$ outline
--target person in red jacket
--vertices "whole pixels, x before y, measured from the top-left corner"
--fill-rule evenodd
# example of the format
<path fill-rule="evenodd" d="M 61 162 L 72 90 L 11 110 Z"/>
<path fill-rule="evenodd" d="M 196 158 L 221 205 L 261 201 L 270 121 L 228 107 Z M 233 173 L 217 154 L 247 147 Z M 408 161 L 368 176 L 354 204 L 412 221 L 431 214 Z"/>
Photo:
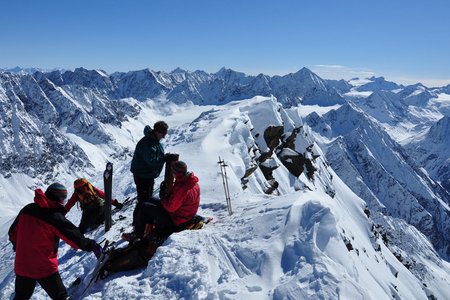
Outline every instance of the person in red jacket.
<path fill-rule="evenodd" d="M 198 184 L 198 179 L 193 172 L 188 172 L 186 163 L 182 161 L 177 161 L 172 164 L 172 170 L 174 174 L 175 180 L 173 187 L 170 193 L 159 201 L 156 198 L 143 204 L 137 220 L 134 232 L 131 234 L 124 234 L 122 239 L 131 240 L 137 237 L 143 236 L 147 224 L 154 225 L 159 229 L 164 229 L 169 232 L 174 231 L 182 225 L 191 221 L 196 214 L 200 203 L 200 188 Z"/>
<path fill-rule="evenodd" d="M 86 233 L 88 230 L 93 229 L 104 222 L 105 218 L 105 214 L 104 203 L 105 193 L 101 190 L 95 187 L 84 178 L 79 178 L 74 181 L 74 193 L 65 205 L 66 214 L 78 202 L 80 203 L 80 207 L 82 211 L 82 215 L 80 223 L 78 227 L 82 233 Z M 123 205 L 115 199 L 110 203 L 119 209 L 121 209 Z"/>
<path fill-rule="evenodd" d="M 16 274 L 15 289 L 15 299 L 31 299 L 37 281 L 52 299 L 68 299 L 68 294 L 58 271 L 58 247 L 60 238 L 75 249 L 81 249 L 85 251 L 94 251 L 96 256 L 100 255 L 101 247 L 93 240 L 84 237 L 78 228 L 64 217 L 65 210 L 63 204 L 67 196 L 67 189 L 61 183 L 53 183 L 47 189 L 45 193 L 40 189 L 36 189 L 34 202 L 27 205 L 22 209 L 8 231 L 9 239 L 12 243 L 15 254 L 14 270 Z"/>

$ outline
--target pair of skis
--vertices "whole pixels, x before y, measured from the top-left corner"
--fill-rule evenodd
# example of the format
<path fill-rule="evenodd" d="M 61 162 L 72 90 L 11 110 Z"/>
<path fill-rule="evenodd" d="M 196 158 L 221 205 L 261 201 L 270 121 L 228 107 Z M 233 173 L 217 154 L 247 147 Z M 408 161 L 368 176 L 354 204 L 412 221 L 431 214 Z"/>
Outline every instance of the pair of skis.
<path fill-rule="evenodd" d="M 102 252 L 98 258 L 96 265 L 94 269 L 87 280 L 87 282 L 84 287 L 79 297 L 74 297 L 81 299 L 86 296 L 90 289 L 93 284 L 98 281 L 99 278 L 102 279 L 103 275 L 102 273 L 105 266 L 109 259 L 111 253 L 114 249 L 114 242 L 110 243 L 107 239 L 102 249 Z M 71 291 L 78 287 L 82 282 L 80 276 L 72 283 L 68 290 L 68 291 L 71 296 L 74 296 Z"/>

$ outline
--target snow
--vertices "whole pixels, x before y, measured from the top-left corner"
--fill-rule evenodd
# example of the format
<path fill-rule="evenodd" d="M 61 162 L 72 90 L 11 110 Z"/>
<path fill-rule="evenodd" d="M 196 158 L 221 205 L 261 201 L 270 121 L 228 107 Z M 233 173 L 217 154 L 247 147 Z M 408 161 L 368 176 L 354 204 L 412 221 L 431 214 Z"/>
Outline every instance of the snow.
<path fill-rule="evenodd" d="M 436 99 L 431 100 L 431 101 L 440 102 L 450 102 L 450 94 L 443 93 L 439 93 L 441 94 L 438 94 Z"/>
<path fill-rule="evenodd" d="M 344 94 L 346 96 L 352 98 L 366 98 L 370 96 L 373 92 L 371 91 L 359 91 L 353 88 L 352 90 Z"/>
<path fill-rule="evenodd" d="M 310 114 L 310 113 L 315 112 L 319 115 L 323 115 L 331 110 L 337 110 L 341 105 L 326 106 L 312 105 L 300 105 L 296 108 L 298 115 L 299 115 L 303 118 Z"/>
<path fill-rule="evenodd" d="M 430 293 L 439 299 L 445 299 L 450 289 L 450 264 L 438 258 L 426 238 L 412 227 L 404 223 L 399 230 L 407 239 L 413 234 L 421 239 L 421 249 L 414 258 L 426 271 L 420 280 L 402 264 L 371 230 L 373 223 L 364 213 L 365 202 L 354 194 L 330 168 L 336 195 L 332 198 L 325 192 L 321 175 L 314 181 L 301 177 L 312 188 L 298 190 L 299 179 L 292 177 L 282 165 L 276 170 L 282 192 L 277 196 L 263 194 L 259 183 L 265 180 L 259 170 L 249 177 L 249 188 L 242 191 L 241 178 L 251 161 L 248 149 L 256 143 L 264 150 L 267 146 L 262 138 L 264 128 L 290 122 L 296 126 L 301 125 L 301 117 L 313 111 L 319 114 L 338 107 L 301 106 L 297 110 L 297 118 L 292 117 L 295 111 L 277 113 L 280 108 L 274 98 L 257 97 L 220 106 L 177 105 L 160 100 L 136 102 L 143 109 L 138 116 L 123 123 L 121 128 L 106 125 L 105 130 L 122 146 L 134 151 L 135 144 L 142 137 L 144 126 L 164 119 L 169 125 L 169 133 L 164 141 L 166 152 L 179 153 L 188 166 L 200 179 L 201 203 L 199 214 L 214 218 L 204 229 L 173 234 L 157 251 L 146 268 L 113 274 L 104 280 L 94 284 L 85 299 L 346 299 L 426 299 Z M 0 193 L 9 193 L 1 198 L 12 200 L 0 205 L 0 212 L 3 238 L 0 247 L 0 299 L 10 299 L 14 289 L 13 252 L 4 235 L 10 223 L 19 209 L 33 198 L 29 188 L 38 185 L 30 177 L 22 176 L 0 179 Z M 120 200 L 135 195 L 133 180 L 129 171 L 130 159 L 117 159 L 106 145 L 93 143 L 71 133 L 65 134 L 83 148 L 91 160 L 97 173 L 88 178 L 96 185 L 102 186 L 101 178 L 105 162 L 109 160 L 114 163 L 113 196 Z M 74 250 L 61 241 L 59 251 L 60 272 L 66 286 L 79 276 L 85 282 L 96 261 L 93 254 Z M 121 231 L 131 231 L 132 207 L 113 214 L 114 225 L 107 234 L 102 227 L 86 235 L 98 241 L 104 238 L 117 241 L 116 246 L 123 247 L 126 243 L 120 240 Z M 219 167 L 217 163 L 219 156 L 228 163 L 227 170 L 234 215 L 228 216 Z M 67 217 L 77 225 L 81 212 L 74 207 Z M 39 287 L 35 290 L 34 299 L 46 299 L 46 293 Z M 70 190 L 74 177 L 67 176 L 60 179 Z M 353 250 L 348 251 L 346 243 L 351 243 Z M 126 216 L 124 220 L 117 219 L 119 214 Z M 281 164 L 275 156 L 271 162 Z M 255 139 L 256 132 L 261 134 Z"/>
<path fill-rule="evenodd" d="M 353 78 L 348 81 L 351 85 L 356 86 L 360 86 L 371 82 L 373 81 L 368 78 Z"/>

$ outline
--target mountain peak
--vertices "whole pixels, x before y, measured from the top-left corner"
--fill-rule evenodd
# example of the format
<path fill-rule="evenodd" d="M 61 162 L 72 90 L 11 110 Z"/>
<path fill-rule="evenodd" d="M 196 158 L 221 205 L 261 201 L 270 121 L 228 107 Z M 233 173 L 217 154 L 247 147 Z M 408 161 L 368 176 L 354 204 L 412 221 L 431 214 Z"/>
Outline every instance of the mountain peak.
<path fill-rule="evenodd" d="M 368 82 L 357 87 L 358 92 L 359 91 L 374 91 L 385 90 L 390 91 L 398 89 L 403 87 L 403 85 L 399 85 L 395 83 L 390 81 L 386 81 L 384 77 L 377 77 L 373 76 L 369 78 L 368 77 Z"/>
<path fill-rule="evenodd" d="M 239 77 L 245 77 L 246 75 L 245 73 L 236 71 L 228 68 L 222 67 L 219 71 L 214 74 L 215 75 L 220 77 L 229 76 L 233 74 Z"/>
<path fill-rule="evenodd" d="M 171 71 L 170 74 L 175 74 L 185 73 L 189 72 L 179 67 L 177 67 L 177 68 Z"/>

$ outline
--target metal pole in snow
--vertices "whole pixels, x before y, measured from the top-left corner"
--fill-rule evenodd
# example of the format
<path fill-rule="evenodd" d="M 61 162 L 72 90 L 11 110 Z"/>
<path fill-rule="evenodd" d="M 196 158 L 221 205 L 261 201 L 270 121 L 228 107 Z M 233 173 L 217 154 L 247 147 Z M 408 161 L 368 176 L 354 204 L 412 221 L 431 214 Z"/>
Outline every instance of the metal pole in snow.
<path fill-rule="evenodd" d="M 230 195 L 228 184 L 228 182 L 226 170 L 226 166 L 225 161 L 220 158 L 220 156 L 219 155 L 219 160 L 218 162 L 220 166 L 222 178 L 224 189 L 226 200 L 228 211 L 229 215 L 232 215 L 233 212 L 232 211 Z"/>

